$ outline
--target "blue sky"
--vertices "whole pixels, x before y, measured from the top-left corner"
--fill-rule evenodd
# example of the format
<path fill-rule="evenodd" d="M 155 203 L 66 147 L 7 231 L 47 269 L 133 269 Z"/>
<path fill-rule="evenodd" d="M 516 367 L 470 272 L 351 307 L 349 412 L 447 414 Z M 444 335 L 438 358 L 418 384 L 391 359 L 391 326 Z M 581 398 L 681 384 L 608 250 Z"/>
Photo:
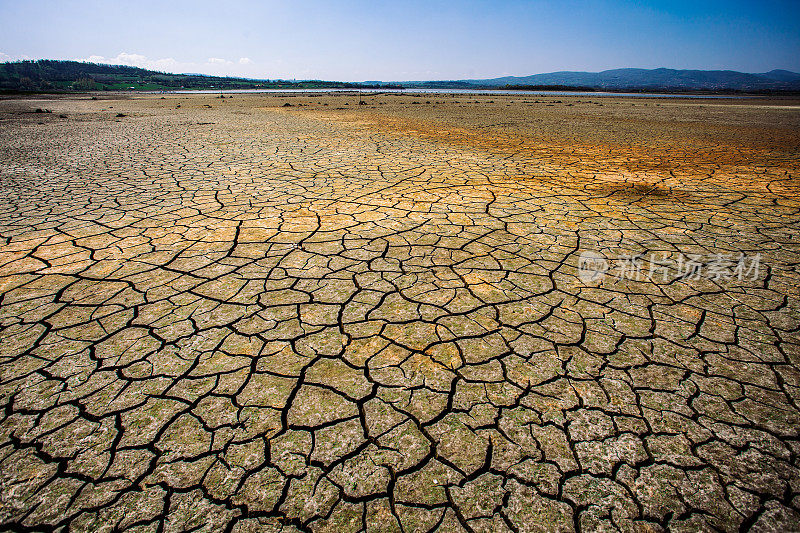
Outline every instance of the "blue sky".
<path fill-rule="evenodd" d="M 800 2 L 795 0 L 630 2 L 621 0 L 553 1 L 416 1 L 307 1 L 303 2 L 202 0 L 117 2 L 94 0 L 0 0 L 0 60 L 31 58 L 75 59 L 127 64 L 173 72 L 195 72 L 271 78 L 375 80 L 455 79 L 523 75 L 561 70 L 601 70 L 618 67 L 724 69 L 761 73 L 776 68 L 800 71 Z"/>

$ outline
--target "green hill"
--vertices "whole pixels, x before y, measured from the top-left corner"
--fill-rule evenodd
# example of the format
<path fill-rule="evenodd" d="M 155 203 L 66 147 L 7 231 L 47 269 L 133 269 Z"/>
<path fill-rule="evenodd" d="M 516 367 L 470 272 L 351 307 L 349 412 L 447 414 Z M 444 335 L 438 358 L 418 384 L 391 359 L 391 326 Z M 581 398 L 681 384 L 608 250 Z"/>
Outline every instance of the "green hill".
<path fill-rule="evenodd" d="M 109 65 L 70 61 L 46 60 L 0 63 L 0 91 L 79 91 L 128 90 L 156 90 L 205 89 L 216 90 L 237 89 L 362 88 L 366 85 L 344 82 L 314 81 L 257 80 L 231 77 L 220 77 L 195 74 L 170 74 L 129 66 Z"/>

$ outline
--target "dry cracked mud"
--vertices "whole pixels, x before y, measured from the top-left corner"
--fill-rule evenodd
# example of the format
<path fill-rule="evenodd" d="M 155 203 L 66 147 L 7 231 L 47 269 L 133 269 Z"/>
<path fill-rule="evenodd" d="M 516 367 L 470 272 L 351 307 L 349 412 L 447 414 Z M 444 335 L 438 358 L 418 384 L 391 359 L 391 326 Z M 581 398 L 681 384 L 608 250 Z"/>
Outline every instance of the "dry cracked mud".
<path fill-rule="evenodd" d="M 794 101 L 408 95 L 330 96 L 111 95 L 0 100 L 0 527 L 16 531 L 590 531 L 799 530 L 800 521 L 800 110 Z M 609 271 L 587 279 L 580 259 L 585 251 L 608 259 Z M 635 270 L 621 271 L 625 257 L 643 261 Z M 694 258 L 696 270 L 680 270 L 685 258 Z"/>

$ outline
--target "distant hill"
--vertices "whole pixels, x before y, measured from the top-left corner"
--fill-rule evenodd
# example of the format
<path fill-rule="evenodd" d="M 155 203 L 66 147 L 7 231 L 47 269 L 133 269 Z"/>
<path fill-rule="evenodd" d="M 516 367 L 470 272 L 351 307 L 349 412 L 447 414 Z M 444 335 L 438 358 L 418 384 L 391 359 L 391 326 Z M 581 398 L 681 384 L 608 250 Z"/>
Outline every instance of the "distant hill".
<path fill-rule="evenodd" d="M 565 71 L 517 77 L 511 76 L 489 79 L 463 80 L 473 85 L 498 87 L 507 85 L 516 86 L 528 86 L 532 85 L 551 86 L 555 85 L 587 87 L 618 90 L 626 89 L 649 90 L 724 90 L 747 91 L 782 90 L 800 90 L 800 74 L 784 70 L 775 70 L 765 73 L 753 74 L 727 70 L 679 70 L 662 68 L 652 69 L 623 68 L 596 72 L 583 72 Z"/>
<path fill-rule="evenodd" d="M 511 76 L 488 79 L 425 81 L 414 81 L 387 83 L 378 81 L 359 83 L 313 80 L 295 81 L 208 76 L 200 74 L 172 74 L 128 66 L 99 64 L 71 61 L 39 60 L 0 63 L 0 91 L 71 91 L 203 89 L 214 90 L 239 89 L 308 89 L 411 88 L 469 89 L 474 88 L 534 88 L 560 90 L 716 91 L 766 92 L 775 91 L 800 91 L 800 74 L 784 70 L 774 70 L 764 73 L 754 74 L 725 70 L 691 70 L 623 68 L 598 72 L 578 72 L 566 71 L 517 77 Z"/>
<path fill-rule="evenodd" d="M 296 82 L 281 80 L 258 80 L 230 77 L 220 77 L 197 74 L 171 74 L 128 66 L 98 64 L 72 61 L 45 60 L 0 63 L 0 90 L 11 91 L 87 91 L 122 90 L 239 89 L 353 88 L 365 87 L 365 84 L 313 80 Z"/>

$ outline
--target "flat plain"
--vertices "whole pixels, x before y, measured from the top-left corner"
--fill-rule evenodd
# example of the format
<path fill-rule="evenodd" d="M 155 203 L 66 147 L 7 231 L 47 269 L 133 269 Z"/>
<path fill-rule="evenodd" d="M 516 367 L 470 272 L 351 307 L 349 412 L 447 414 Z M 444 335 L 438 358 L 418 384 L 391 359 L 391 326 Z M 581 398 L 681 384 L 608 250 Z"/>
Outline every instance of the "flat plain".
<path fill-rule="evenodd" d="M 800 100 L 442 95 L 420 95 L 111 94 L 0 99 L 0 528 L 18 531 L 595 531 L 800 531 Z"/>

